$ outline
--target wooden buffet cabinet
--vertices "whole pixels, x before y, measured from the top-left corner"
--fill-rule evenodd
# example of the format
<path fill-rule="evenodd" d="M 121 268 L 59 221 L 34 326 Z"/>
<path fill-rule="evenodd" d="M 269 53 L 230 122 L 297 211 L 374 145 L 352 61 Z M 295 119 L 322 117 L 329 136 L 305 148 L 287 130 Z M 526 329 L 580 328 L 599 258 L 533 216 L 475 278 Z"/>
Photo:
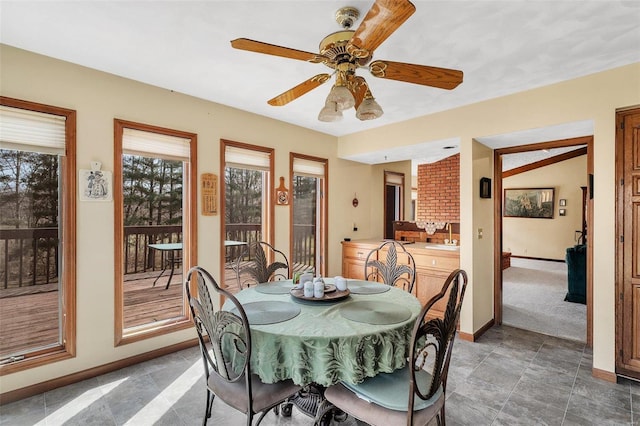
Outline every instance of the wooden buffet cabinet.
<path fill-rule="evenodd" d="M 428 247 L 428 243 L 418 242 L 404 242 L 407 250 L 414 258 L 416 265 L 416 281 L 413 292 L 423 305 L 434 295 L 440 291 L 444 282 L 451 272 L 459 267 L 459 249 L 447 249 Z M 364 279 L 364 263 L 369 252 L 384 242 L 380 240 L 361 240 L 359 241 L 342 241 L 342 275 L 347 278 Z M 441 300 L 433 308 L 436 314 L 443 314 L 447 302 L 446 298 Z M 387 254 L 381 253 L 381 261 L 385 260 Z M 399 263 L 401 253 L 399 252 Z"/>

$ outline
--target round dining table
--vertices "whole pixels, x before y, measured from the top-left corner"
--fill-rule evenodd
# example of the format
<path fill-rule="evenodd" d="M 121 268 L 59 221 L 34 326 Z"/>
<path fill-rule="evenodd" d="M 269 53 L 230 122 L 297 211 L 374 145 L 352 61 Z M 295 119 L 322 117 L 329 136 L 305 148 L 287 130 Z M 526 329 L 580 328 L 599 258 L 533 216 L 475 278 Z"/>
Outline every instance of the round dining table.
<path fill-rule="evenodd" d="M 404 366 L 407 360 L 413 327 L 421 308 L 420 302 L 411 294 L 398 288 L 375 282 L 348 280 L 348 292 L 330 293 L 336 290 L 331 279 L 325 279 L 327 293 L 324 299 L 302 298 L 292 295 L 293 284 L 291 280 L 266 283 L 245 289 L 235 295 L 242 305 L 250 324 L 252 343 L 251 370 L 267 384 L 289 379 L 300 385 L 318 385 L 326 387 L 341 381 L 357 384 L 382 372 L 391 372 Z M 303 292 L 293 292 L 299 295 Z"/>

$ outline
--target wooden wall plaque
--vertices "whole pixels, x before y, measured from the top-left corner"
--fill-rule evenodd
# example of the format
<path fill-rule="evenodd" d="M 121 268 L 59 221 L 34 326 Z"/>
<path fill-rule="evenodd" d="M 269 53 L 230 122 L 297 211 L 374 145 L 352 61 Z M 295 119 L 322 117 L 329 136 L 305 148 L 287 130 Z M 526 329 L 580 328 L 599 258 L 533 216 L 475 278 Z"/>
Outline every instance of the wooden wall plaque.
<path fill-rule="evenodd" d="M 210 216 L 217 215 L 218 209 L 218 176 L 212 173 L 203 173 L 201 176 L 201 208 L 203 216 Z"/>

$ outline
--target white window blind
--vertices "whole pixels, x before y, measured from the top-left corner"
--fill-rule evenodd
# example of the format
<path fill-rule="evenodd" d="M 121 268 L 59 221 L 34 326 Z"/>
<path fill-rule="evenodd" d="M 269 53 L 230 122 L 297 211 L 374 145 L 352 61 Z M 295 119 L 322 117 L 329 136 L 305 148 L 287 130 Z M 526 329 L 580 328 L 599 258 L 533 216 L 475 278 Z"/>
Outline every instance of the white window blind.
<path fill-rule="evenodd" d="M 258 151 L 231 146 L 225 146 L 225 167 L 242 168 L 246 168 L 269 171 L 270 167 L 270 152 Z"/>
<path fill-rule="evenodd" d="M 294 157 L 293 162 L 293 171 L 295 175 L 299 175 L 313 177 L 325 177 L 325 163 L 311 160 Z"/>
<path fill-rule="evenodd" d="M 403 183 L 403 175 L 392 173 L 387 173 L 385 177 L 386 181 L 386 184 L 398 185 L 402 185 Z"/>
<path fill-rule="evenodd" d="M 66 117 L 1 105 L 0 110 L 0 140 L 2 148 L 59 155 L 65 155 L 65 141 L 66 137 L 65 128 Z"/>
<path fill-rule="evenodd" d="M 123 152 L 127 154 L 131 154 L 168 160 L 188 161 L 190 158 L 190 139 L 134 129 L 123 128 Z"/>

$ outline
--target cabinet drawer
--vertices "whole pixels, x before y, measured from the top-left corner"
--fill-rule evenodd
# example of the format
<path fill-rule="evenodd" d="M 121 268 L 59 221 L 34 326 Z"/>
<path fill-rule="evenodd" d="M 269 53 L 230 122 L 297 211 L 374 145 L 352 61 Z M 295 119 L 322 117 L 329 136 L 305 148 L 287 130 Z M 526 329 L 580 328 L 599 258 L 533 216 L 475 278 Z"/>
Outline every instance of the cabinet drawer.
<path fill-rule="evenodd" d="M 425 254 L 414 254 L 413 255 L 418 268 L 436 269 L 450 272 L 458 268 L 459 268 L 459 257 L 442 256 Z"/>
<path fill-rule="evenodd" d="M 358 259 L 364 261 L 371 250 L 367 248 L 361 247 L 343 246 L 343 257 L 346 258 Z"/>

